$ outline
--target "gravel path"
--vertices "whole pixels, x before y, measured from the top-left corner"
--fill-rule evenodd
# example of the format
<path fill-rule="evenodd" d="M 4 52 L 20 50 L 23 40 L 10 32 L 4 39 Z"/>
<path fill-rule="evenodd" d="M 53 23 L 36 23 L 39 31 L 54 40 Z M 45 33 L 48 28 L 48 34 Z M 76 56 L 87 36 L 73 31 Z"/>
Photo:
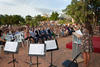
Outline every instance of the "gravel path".
<path fill-rule="evenodd" d="M 66 37 L 60 38 L 57 39 L 59 47 L 59 50 L 53 51 L 53 64 L 56 65 L 58 66 L 56 67 L 63 67 L 62 65 L 62 61 L 63 62 L 68 59 L 70 59 L 71 61 L 72 55 L 72 50 L 66 48 L 66 43 L 68 43 L 72 41 L 72 37 L 70 36 Z M 29 65 L 24 62 L 29 62 L 28 49 L 27 47 L 24 48 L 20 47 L 19 50 L 18 54 L 15 54 L 15 56 L 19 63 L 15 65 L 17 66 L 15 67 L 29 67 Z M 12 60 L 12 55 L 10 54 L 5 54 L 3 51 L 2 54 L 0 54 L 0 56 L 3 58 L 1 59 L 0 60 L 0 67 L 13 67 L 13 64 L 12 63 L 10 64 L 7 63 L 11 60 Z M 88 67 L 100 67 L 100 54 L 98 53 L 93 53 L 91 57 L 92 58 L 90 62 Z M 50 59 L 50 52 L 46 52 L 46 55 L 44 56 L 39 56 L 39 62 L 42 63 L 38 66 L 40 67 L 49 67 Z M 35 63 L 36 63 L 36 58 L 34 55 L 32 58 L 32 62 Z M 79 63 L 79 67 L 83 67 L 83 63 Z M 31 66 L 34 67 L 36 67 L 36 65 Z"/>

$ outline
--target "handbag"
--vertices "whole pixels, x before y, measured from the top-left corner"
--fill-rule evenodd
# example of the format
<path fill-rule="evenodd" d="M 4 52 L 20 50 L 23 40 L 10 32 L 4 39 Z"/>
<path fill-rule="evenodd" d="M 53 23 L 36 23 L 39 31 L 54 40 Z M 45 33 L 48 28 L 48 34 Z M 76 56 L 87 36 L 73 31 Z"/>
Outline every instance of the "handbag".
<path fill-rule="evenodd" d="M 78 67 L 78 65 L 77 60 L 76 60 L 81 53 L 81 51 L 72 61 L 70 60 L 66 60 L 61 64 L 65 67 Z"/>

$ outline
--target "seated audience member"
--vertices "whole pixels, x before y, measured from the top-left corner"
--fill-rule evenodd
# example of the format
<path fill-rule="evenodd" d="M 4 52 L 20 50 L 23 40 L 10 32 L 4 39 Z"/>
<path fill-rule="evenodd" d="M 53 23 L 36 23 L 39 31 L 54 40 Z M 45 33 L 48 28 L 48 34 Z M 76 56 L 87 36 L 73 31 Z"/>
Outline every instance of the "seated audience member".
<path fill-rule="evenodd" d="M 69 35 L 72 35 L 72 30 L 71 32 L 70 26 L 66 26 L 67 31 L 68 29 Z"/>
<path fill-rule="evenodd" d="M 35 34 L 34 39 L 36 44 L 37 43 L 39 42 L 39 38 L 41 38 L 41 36 L 39 32 L 41 31 L 36 28 L 34 31 L 34 36 Z"/>
<path fill-rule="evenodd" d="M 30 37 L 31 41 L 34 42 L 35 42 L 35 36 L 34 29 L 33 27 L 30 31 L 29 29 Z"/>
<path fill-rule="evenodd" d="M 33 31 L 26 27 L 24 31 L 24 39 L 30 41 L 28 42 L 32 42 L 33 39 L 34 41 L 34 36 L 33 38 L 34 34 Z"/>
<path fill-rule="evenodd" d="M 4 44 L 5 46 L 5 40 L 3 38 L 2 40 L 3 32 L 4 31 L 0 30 L 0 52 L 1 54 L 1 49 L 3 46 Z M 0 56 L 0 58 L 1 58 L 1 57 Z"/>
<path fill-rule="evenodd" d="M 29 40 L 30 34 L 29 30 L 26 28 L 25 28 L 24 32 L 24 36 L 25 40 Z"/>
<path fill-rule="evenodd" d="M 41 28 L 41 31 L 40 31 L 42 43 L 43 43 L 45 42 L 43 41 L 48 39 L 46 32 L 47 31 L 43 28 Z"/>
<path fill-rule="evenodd" d="M 50 28 L 47 28 L 46 32 L 47 31 L 48 38 L 51 39 L 52 39 L 52 32 Z"/>
<path fill-rule="evenodd" d="M 4 31 L 0 30 L 0 45 L 4 45 L 5 44 L 5 40 L 3 38 L 2 40 L 3 32 Z"/>

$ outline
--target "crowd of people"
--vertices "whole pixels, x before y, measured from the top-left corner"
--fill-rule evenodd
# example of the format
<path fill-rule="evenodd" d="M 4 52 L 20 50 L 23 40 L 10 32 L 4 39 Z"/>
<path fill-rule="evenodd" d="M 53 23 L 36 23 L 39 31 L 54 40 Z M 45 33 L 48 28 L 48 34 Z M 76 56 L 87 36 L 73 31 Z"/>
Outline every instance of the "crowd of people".
<path fill-rule="evenodd" d="M 65 25 L 67 26 L 62 25 L 58 26 L 60 25 L 50 26 L 45 26 L 47 25 L 43 26 L 31 27 L 28 25 L 24 26 L 1 26 L 1 29 L 0 30 L 2 31 L 3 35 L 1 35 L 1 39 L 4 39 L 6 41 L 15 41 L 20 39 L 20 41 L 23 40 L 21 41 L 25 40 L 29 40 L 29 39 L 33 41 L 35 42 L 33 43 L 37 43 L 41 41 L 43 44 L 44 42 L 44 40 L 50 40 L 58 37 L 63 36 L 71 35 L 73 31 L 74 32 L 75 32 L 75 28 L 69 25 L 70 26 Z M 21 38 L 17 38 L 18 33 L 19 34 L 21 35 Z"/>
<path fill-rule="evenodd" d="M 23 48 L 25 45 L 29 46 L 29 43 L 44 43 L 45 40 L 50 40 L 55 39 L 61 37 L 67 36 L 73 34 L 71 33 L 75 31 L 75 27 L 72 26 L 74 25 L 68 25 L 70 26 L 64 25 L 51 25 L 53 24 L 47 25 L 44 23 L 45 24 L 36 27 L 32 27 L 28 25 L 19 26 L 21 25 L 18 26 L 14 25 L 7 25 L 9 26 L 5 25 L 0 26 L 0 51 L 1 49 L 5 44 L 7 41 L 10 42 L 8 41 L 13 42 L 17 42 L 22 45 Z"/>
<path fill-rule="evenodd" d="M 73 31 L 74 33 L 75 31 L 80 29 L 81 30 L 83 34 L 80 38 L 82 39 L 81 46 L 82 48 L 81 49 L 83 53 L 83 56 L 85 61 L 84 61 L 86 65 L 89 61 L 90 57 L 89 53 L 93 51 L 92 43 L 91 36 L 92 38 L 91 34 L 93 34 L 92 29 L 92 27 L 87 24 L 83 25 L 85 24 L 81 25 L 84 27 L 82 27 L 79 25 L 59 25 L 49 24 L 49 25 L 46 23 L 42 23 L 42 25 L 36 27 L 32 27 L 28 25 L 22 26 L 12 26 L 14 25 L 10 26 L 11 25 L 7 26 L 6 25 L 0 26 L 0 51 L 3 45 L 4 46 L 7 41 L 14 41 L 19 43 L 23 45 L 22 46 L 23 48 L 26 43 L 28 47 L 29 45 L 29 43 L 44 43 L 45 40 L 50 40 L 58 38 L 63 36 L 72 35 Z"/>

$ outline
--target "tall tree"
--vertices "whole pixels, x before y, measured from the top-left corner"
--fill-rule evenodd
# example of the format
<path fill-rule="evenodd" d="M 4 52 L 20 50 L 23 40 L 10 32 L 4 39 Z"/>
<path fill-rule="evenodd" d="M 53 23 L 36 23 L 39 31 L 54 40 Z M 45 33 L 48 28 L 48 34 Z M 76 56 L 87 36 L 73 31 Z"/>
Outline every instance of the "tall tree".
<path fill-rule="evenodd" d="M 2 25 L 7 25 L 20 24 L 21 22 L 25 22 L 24 18 L 19 15 L 0 15 L 0 21 L 1 25 L 4 24 Z"/>
<path fill-rule="evenodd" d="M 12 24 L 18 24 L 25 23 L 25 22 L 24 18 L 19 15 L 13 15 L 12 18 Z"/>
<path fill-rule="evenodd" d="M 88 8 L 87 4 L 88 6 L 88 0 L 87 2 L 83 0 L 72 0 L 72 3 L 66 7 L 67 8 L 63 10 L 66 14 L 71 16 L 74 20 L 76 23 L 81 23 L 86 22 L 87 16 L 88 15 L 90 15 L 94 12 L 90 10 L 87 10 Z"/>
<path fill-rule="evenodd" d="M 52 12 L 50 19 L 51 20 L 55 21 L 59 19 L 59 14 L 56 12 Z"/>
<path fill-rule="evenodd" d="M 26 24 L 31 24 L 32 22 L 32 16 L 28 15 L 25 17 Z"/>

